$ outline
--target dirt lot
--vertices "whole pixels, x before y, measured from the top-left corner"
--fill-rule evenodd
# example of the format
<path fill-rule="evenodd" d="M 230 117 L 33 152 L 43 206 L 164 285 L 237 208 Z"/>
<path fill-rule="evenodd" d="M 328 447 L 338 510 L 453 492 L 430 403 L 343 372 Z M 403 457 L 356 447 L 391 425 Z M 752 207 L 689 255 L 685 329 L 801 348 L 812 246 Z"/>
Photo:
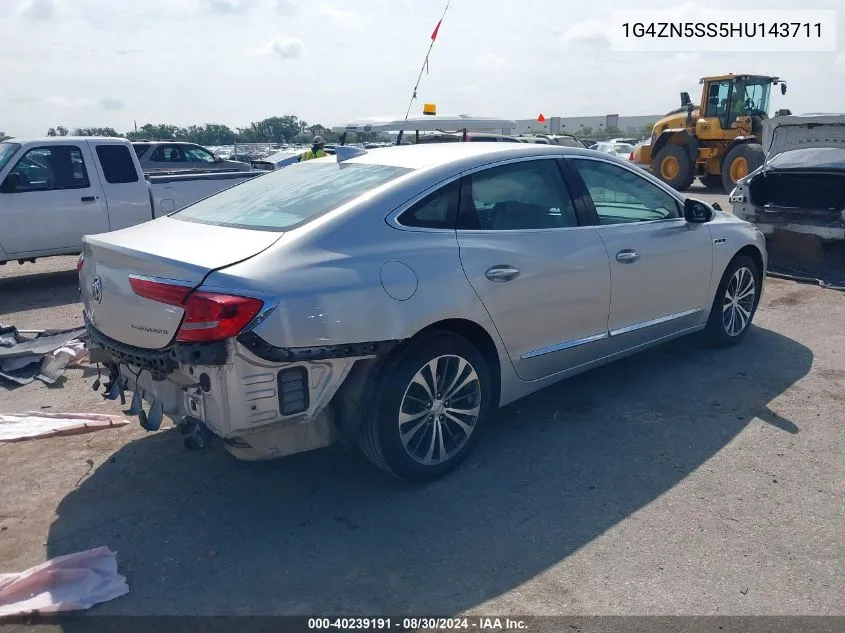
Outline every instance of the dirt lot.
<path fill-rule="evenodd" d="M 740 347 L 725 351 L 704 350 L 693 340 L 677 342 L 557 385 L 501 411 L 474 456 L 454 475 L 424 487 L 409 487 L 386 478 L 350 450 L 334 448 L 270 463 L 240 464 L 223 451 L 185 452 L 174 432 L 145 433 L 136 425 L 82 436 L 0 445 L 0 572 L 23 569 L 51 557 L 101 545 L 118 551 L 120 571 L 128 577 L 130 595 L 96 608 L 92 613 L 151 614 L 455 613 L 465 611 L 506 614 L 845 614 L 845 455 L 842 425 L 845 372 L 845 293 L 770 279 L 754 327 Z M 0 268 L 0 321 L 27 328 L 68 327 L 80 322 L 73 257 Z M 119 412 L 119 403 L 104 402 L 92 389 L 92 371 L 75 369 L 55 388 L 34 384 L 11 391 L 0 390 L 0 412 L 27 410 Z"/>

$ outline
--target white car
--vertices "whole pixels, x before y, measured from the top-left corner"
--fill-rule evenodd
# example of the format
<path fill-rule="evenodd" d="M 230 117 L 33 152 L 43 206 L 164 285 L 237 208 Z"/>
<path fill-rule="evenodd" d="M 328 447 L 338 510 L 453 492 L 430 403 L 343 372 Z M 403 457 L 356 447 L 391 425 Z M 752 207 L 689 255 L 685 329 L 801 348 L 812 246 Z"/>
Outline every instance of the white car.
<path fill-rule="evenodd" d="M 621 159 L 630 161 L 633 158 L 634 146 L 626 143 L 600 142 L 590 149 L 613 155 Z"/>

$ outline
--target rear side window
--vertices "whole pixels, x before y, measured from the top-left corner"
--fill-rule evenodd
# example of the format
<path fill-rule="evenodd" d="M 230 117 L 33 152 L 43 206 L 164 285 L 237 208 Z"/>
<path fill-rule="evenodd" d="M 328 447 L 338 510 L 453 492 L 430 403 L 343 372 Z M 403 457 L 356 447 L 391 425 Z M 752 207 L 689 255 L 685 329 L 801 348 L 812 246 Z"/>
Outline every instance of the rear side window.
<path fill-rule="evenodd" d="M 135 152 L 140 159 L 148 149 L 149 145 L 137 143 L 132 145 Z"/>
<path fill-rule="evenodd" d="M 89 180 L 82 153 L 79 147 L 66 145 L 33 148 L 26 153 L 9 172 L 2 191 L 16 193 L 36 191 L 75 189 L 84 189 L 90 186 Z"/>
<path fill-rule="evenodd" d="M 474 173 L 466 179 L 468 186 L 461 198 L 460 228 L 470 230 L 517 230 L 562 228 L 578 226 L 578 222 L 573 203 L 555 160 L 531 160 L 495 167 Z"/>
<path fill-rule="evenodd" d="M 404 226 L 419 228 L 446 229 L 455 229 L 457 214 L 459 185 L 456 181 L 427 196 L 402 213 L 397 221 Z"/>
<path fill-rule="evenodd" d="M 106 181 L 111 184 L 116 184 L 133 183 L 138 181 L 138 175 L 128 148 L 122 145 L 97 145 L 96 150 Z"/>
<path fill-rule="evenodd" d="M 170 216 L 181 220 L 221 226 L 259 230 L 280 231 L 291 229 L 351 201 L 365 193 L 411 171 L 406 168 L 367 164 L 308 161 L 258 176 L 193 204 Z"/>

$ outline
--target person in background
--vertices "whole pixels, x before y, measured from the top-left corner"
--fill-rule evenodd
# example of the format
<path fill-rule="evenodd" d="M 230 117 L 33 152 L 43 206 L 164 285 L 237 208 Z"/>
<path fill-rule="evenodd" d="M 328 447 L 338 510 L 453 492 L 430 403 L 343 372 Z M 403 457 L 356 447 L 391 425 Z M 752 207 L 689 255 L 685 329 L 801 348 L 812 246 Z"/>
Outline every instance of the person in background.
<path fill-rule="evenodd" d="M 300 162 L 302 162 L 316 158 L 321 158 L 328 155 L 324 149 L 324 139 L 317 134 L 313 139 L 311 148 L 303 153 Z"/>

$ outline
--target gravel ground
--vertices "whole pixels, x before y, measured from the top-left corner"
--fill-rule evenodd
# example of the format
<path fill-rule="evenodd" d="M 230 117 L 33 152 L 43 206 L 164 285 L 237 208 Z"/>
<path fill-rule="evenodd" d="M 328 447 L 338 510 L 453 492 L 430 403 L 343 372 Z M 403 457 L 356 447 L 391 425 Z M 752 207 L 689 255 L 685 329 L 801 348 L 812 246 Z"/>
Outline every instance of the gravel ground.
<path fill-rule="evenodd" d="M 693 340 L 679 341 L 561 383 L 501 410 L 472 458 L 450 478 L 413 488 L 386 478 L 349 450 L 335 447 L 274 462 L 239 463 L 221 449 L 185 453 L 174 431 L 146 434 L 136 425 L 79 436 L 0 445 L 0 572 L 24 569 L 52 557 L 104 544 L 118 551 L 120 571 L 127 576 L 131 594 L 91 610 L 101 614 L 229 614 L 414 613 L 760 615 L 845 614 L 845 465 L 841 416 L 845 370 L 845 294 L 770 278 L 753 329 L 739 348 L 717 351 L 702 348 Z M 73 258 L 60 258 L 0 268 L 0 321 L 24 328 L 67 327 L 80 323 Z M 92 389 L 93 371 L 74 368 L 55 388 L 34 384 L 0 393 L 0 412 L 33 410 L 119 412 L 119 403 L 105 402 Z"/>

